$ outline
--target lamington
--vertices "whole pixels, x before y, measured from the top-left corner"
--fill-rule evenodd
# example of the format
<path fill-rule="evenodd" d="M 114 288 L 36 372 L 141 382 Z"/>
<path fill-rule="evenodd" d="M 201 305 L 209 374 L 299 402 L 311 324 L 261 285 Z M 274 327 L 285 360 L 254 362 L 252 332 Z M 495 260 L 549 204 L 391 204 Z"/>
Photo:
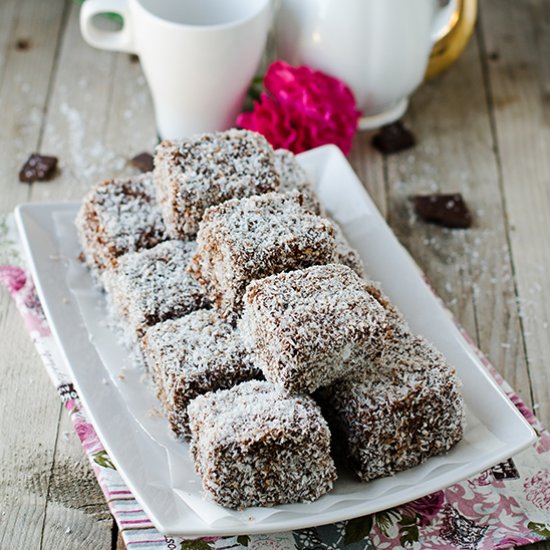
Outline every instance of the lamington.
<path fill-rule="evenodd" d="M 366 280 L 366 290 L 383 308 L 386 314 L 386 329 L 384 333 L 384 340 L 383 347 L 398 345 L 400 340 L 414 336 L 410 328 L 402 313 L 382 290 L 380 283 L 374 281 Z"/>
<path fill-rule="evenodd" d="M 365 277 L 365 270 L 363 262 L 357 250 L 350 245 L 343 231 L 337 222 L 333 221 L 336 246 L 336 255 L 338 263 L 346 265 L 354 271 L 361 277 Z"/>
<path fill-rule="evenodd" d="M 392 475 L 398 472 L 418 465 L 433 456 L 448 451 L 463 437 L 464 405 L 460 390 L 460 382 L 454 369 L 448 365 L 443 356 L 422 337 L 410 336 L 385 349 L 375 363 L 375 367 L 364 372 L 363 380 L 358 382 L 343 380 L 319 391 L 318 397 L 331 427 L 336 446 L 343 448 L 350 465 L 363 482 Z"/>
<path fill-rule="evenodd" d="M 116 316 L 128 324 L 137 336 L 142 335 L 147 327 L 168 319 L 180 317 L 198 309 L 208 307 L 208 301 L 201 287 L 187 271 L 186 267 L 195 251 L 196 243 L 189 241 L 176 241 L 172 240 L 161 243 L 150 249 L 126 254 L 118 259 L 118 268 L 103 272 L 102 281 Z"/>
<path fill-rule="evenodd" d="M 304 200 L 303 204 L 305 208 L 316 214 L 321 214 L 321 207 L 314 187 L 305 171 L 301 166 L 293 153 L 284 149 L 277 149 L 274 153 L 275 166 L 280 178 L 280 192 L 286 192 L 297 191 L 304 196 Z"/>
<path fill-rule="evenodd" d="M 83 200 L 75 221 L 85 261 L 97 277 L 103 271 L 117 266 L 119 257 L 125 254 L 153 247 L 167 238 L 160 210 L 157 203 L 154 183 L 149 173 L 129 178 L 112 179 L 103 181 L 90 190 Z"/>
<path fill-rule="evenodd" d="M 225 132 L 209 133 L 182 140 L 164 140 L 157 146 L 154 162 L 154 178 L 157 190 L 157 194 L 168 233 L 173 239 L 192 239 L 197 233 L 200 221 L 207 208 L 221 203 L 229 199 L 255 195 L 278 190 L 280 185 L 280 179 L 275 167 L 273 150 L 265 138 L 258 133 L 233 129 Z"/>
<path fill-rule="evenodd" d="M 348 267 L 340 264 L 328 264 L 276 275 L 251 282 L 244 297 L 244 307 L 239 326 L 249 349 L 254 351 L 258 364 L 269 381 L 279 385 L 291 394 L 310 393 L 343 377 L 370 367 L 372 362 L 380 353 L 392 330 L 392 326 L 385 309 L 370 292 L 369 283 L 362 279 Z"/>
<path fill-rule="evenodd" d="M 229 388 L 241 382 L 253 379 L 263 378 L 260 371 L 256 368 L 239 335 L 235 328 L 219 318 L 214 310 L 198 310 L 180 318 L 165 321 L 148 328 L 141 342 L 141 350 L 150 373 L 163 409 L 176 436 L 180 438 L 189 437 L 187 407 L 190 401 L 196 396 L 213 390 Z"/>
<path fill-rule="evenodd" d="M 220 505 L 235 509 L 241 509 L 252 506 L 272 506 L 278 504 L 314 501 L 330 490 L 336 477 L 336 470 L 330 454 L 330 432 L 318 406 L 310 396 L 292 397 L 285 396 L 270 383 L 253 381 L 240 384 L 229 390 L 213 392 L 194 399 L 188 407 L 192 435 L 191 449 L 196 471 L 201 478 L 204 490 Z"/>
<path fill-rule="evenodd" d="M 314 187 L 305 171 L 301 166 L 293 153 L 284 149 L 279 149 L 275 151 L 275 165 L 280 177 L 281 183 L 280 192 L 288 192 L 297 191 L 303 195 L 303 207 L 315 214 L 326 216 L 321 206 Z M 362 278 L 365 274 L 363 263 L 358 252 L 351 246 L 337 222 L 333 221 L 335 234 L 337 258 L 338 262 L 348 266 L 356 272 Z"/>
<path fill-rule="evenodd" d="M 335 261 L 336 245 L 332 223 L 302 208 L 302 195 L 296 192 L 287 194 L 272 193 L 241 199 L 234 199 L 208 209 L 201 223 L 197 239 L 197 252 L 190 265 L 190 270 L 204 286 L 211 301 L 216 304 L 222 317 L 234 320 L 241 311 L 243 294 L 249 282 L 272 274 Z"/>

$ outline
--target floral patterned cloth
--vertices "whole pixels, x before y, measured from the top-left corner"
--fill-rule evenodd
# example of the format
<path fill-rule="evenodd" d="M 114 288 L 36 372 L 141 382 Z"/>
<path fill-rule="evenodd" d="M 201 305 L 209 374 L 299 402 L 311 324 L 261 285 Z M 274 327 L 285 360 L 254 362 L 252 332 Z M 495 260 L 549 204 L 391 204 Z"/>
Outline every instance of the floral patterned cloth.
<path fill-rule="evenodd" d="M 208 550 L 218 549 L 281 550 L 394 549 L 398 548 L 462 550 L 505 548 L 550 539 L 550 436 L 534 415 L 482 355 L 478 352 L 485 366 L 536 431 L 539 437 L 533 446 L 505 462 L 497 465 L 468 480 L 399 507 L 345 522 L 292 532 L 267 535 L 228 537 L 209 537 L 193 540 L 165 536 L 158 533 L 120 477 L 88 420 L 60 357 L 32 283 L 20 254 L 14 230 L 10 223 L 0 220 L 0 281 L 11 294 L 35 345 L 71 419 L 128 549 L 185 549 Z"/>

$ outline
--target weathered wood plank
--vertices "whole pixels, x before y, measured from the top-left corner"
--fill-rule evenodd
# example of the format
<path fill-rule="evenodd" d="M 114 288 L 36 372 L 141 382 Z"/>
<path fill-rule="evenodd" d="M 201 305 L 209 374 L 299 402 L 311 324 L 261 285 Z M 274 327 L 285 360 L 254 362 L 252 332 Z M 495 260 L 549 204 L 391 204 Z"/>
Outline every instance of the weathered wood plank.
<path fill-rule="evenodd" d="M 537 414 L 547 427 L 550 422 L 549 390 L 546 372 L 547 361 L 550 357 L 549 340 L 549 306 L 550 260 L 544 252 L 550 228 L 548 213 L 550 206 L 550 166 L 548 155 L 550 148 L 550 109 L 548 101 L 548 65 L 550 57 L 548 37 L 540 32 L 548 23 L 548 2 L 500 2 L 485 0 L 480 17 L 486 54 L 490 101 L 499 156 L 502 193 L 508 219 L 510 241 L 520 310 L 533 398 Z M 540 550 L 550 549 L 550 541 L 531 546 Z"/>
<path fill-rule="evenodd" d="M 19 13 L 20 3 L 15 0 L 5 0 L 0 7 L 0 87 L 2 83 L 5 70 L 9 56 L 13 54 L 14 49 L 17 39 L 13 34 L 16 24 L 16 19 Z"/>
<path fill-rule="evenodd" d="M 537 413 L 546 424 L 550 424 L 550 388 L 548 384 L 547 367 L 550 357 L 550 256 L 547 252 L 550 229 L 550 119 L 550 104 L 544 97 L 541 87 L 540 57 L 550 58 L 550 51 L 543 53 L 538 51 L 537 34 L 537 11 L 529 11 L 528 6 L 535 8 L 541 4 L 537 2 L 526 3 L 503 0 L 488 0 L 483 4 L 482 25 L 486 46 L 490 59 L 488 71 L 492 92 L 492 104 L 502 176 L 503 198 L 510 228 L 510 239 L 530 376 L 534 401 L 538 406 Z"/>
<path fill-rule="evenodd" d="M 85 43 L 80 35 L 78 21 L 79 7 L 72 2 L 59 59 L 59 63 L 46 116 L 42 148 L 59 156 L 61 174 L 46 185 L 33 185 L 31 197 L 34 201 L 79 200 L 91 185 L 97 181 L 115 175 L 125 168 L 125 160 L 114 154 L 105 143 L 105 134 L 108 123 L 108 115 L 112 92 L 116 54 L 94 49 Z"/>
<path fill-rule="evenodd" d="M 3 382 L 0 386 L 0 537 L 0 548 L 38 548 L 40 544 L 47 500 L 60 407 L 58 397 L 37 355 L 17 310 L 8 303 L 10 299 L 4 289 L 0 289 L 0 331 L 2 335 L 2 358 L 0 369 Z"/>
<path fill-rule="evenodd" d="M 422 87 L 414 97 L 407 119 L 418 136 L 419 145 L 414 149 L 388 159 L 389 220 L 397 235 L 427 273 L 428 278 L 462 324 L 507 380 L 529 401 L 529 383 L 517 306 L 515 302 L 515 291 L 506 233 L 505 215 L 501 204 L 498 171 L 477 43 L 475 37 L 462 57 L 452 70 Z M 413 214 L 408 195 L 433 191 L 461 192 L 473 211 L 475 218 L 474 228 L 467 230 L 449 230 L 422 223 Z"/>
<path fill-rule="evenodd" d="M 53 466 L 49 485 L 47 506 L 42 541 L 42 549 L 67 548 L 74 550 L 87 550 L 91 548 L 110 549 L 112 537 L 113 521 L 103 495 L 70 420 L 64 409 L 62 408 L 57 436 Z"/>
<path fill-rule="evenodd" d="M 64 0 L 55 0 L 37 3 L 32 0 L 22 0 L 17 7 L 17 17 L 13 17 L 15 24 L 8 34 L 6 59 L 0 83 L 0 107 L 2 114 L 2 123 L 0 127 L 0 179 L 3 189 L 0 204 L 0 213 L 11 211 L 17 203 L 29 200 L 29 185 L 18 183 L 17 176 L 21 165 L 29 154 L 37 149 L 39 145 L 44 113 L 49 92 L 50 77 L 55 61 L 64 6 Z M 28 50 L 17 51 L 13 48 L 13 37 L 26 37 L 30 41 Z M 10 1 L 6 6 L 8 21 Z"/>
<path fill-rule="evenodd" d="M 128 167 L 128 159 L 141 150 L 152 150 L 156 141 L 155 129 L 149 95 L 139 63 L 132 62 L 129 56 L 91 49 L 81 38 L 78 28 L 78 7 L 72 6 L 47 116 L 43 147 L 59 151 L 62 174 L 47 186 L 34 186 L 32 200 L 53 200 L 80 199 L 89 187 L 99 180 L 135 170 Z M 65 443 L 65 435 L 72 431 L 63 417 L 59 430 L 51 492 L 47 509 L 43 548 L 54 548 L 68 545 L 72 548 L 89 548 L 92 542 L 99 548 L 110 548 L 115 526 L 98 486 L 78 444 Z M 75 472 L 73 464 L 79 465 Z"/>
<path fill-rule="evenodd" d="M 153 153 L 157 142 L 156 128 L 152 103 L 148 87 L 139 62 L 136 58 L 125 54 L 118 54 L 116 58 L 111 101 L 108 117 L 108 124 L 106 130 L 106 145 L 118 158 L 125 159 L 127 163 L 132 157 L 144 151 Z"/>
<path fill-rule="evenodd" d="M 1 350 L 0 375 L 4 383 L 0 387 L 0 430 L 2 442 L 0 446 L 0 507 L 1 511 L 0 548 L 40 547 L 60 406 L 56 393 L 44 370 L 21 320 L 6 291 L 0 290 L 0 316 Z M 17 174 L 21 163 L 39 144 L 43 112 L 47 102 L 51 70 L 54 66 L 64 7 L 62 0 L 40 3 L 25 0 L 17 2 L 3 2 L 0 26 L 1 45 L 0 64 L 0 109 L 3 115 L 0 130 L 0 180 L 2 187 L 1 212 L 8 212 L 17 203 L 27 199 L 29 191 L 28 186 L 18 183 Z M 29 38 L 29 48 L 24 50 L 13 49 L 15 38 Z"/>
<path fill-rule="evenodd" d="M 384 175 L 384 160 L 382 156 L 370 146 L 374 132 L 362 131 L 364 132 L 358 132 L 354 140 L 353 147 L 349 157 L 349 160 L 355 171 L 366 188 L 378 208 L 385 218 L 387 215 L 387 208 L 386 185 Z"/>

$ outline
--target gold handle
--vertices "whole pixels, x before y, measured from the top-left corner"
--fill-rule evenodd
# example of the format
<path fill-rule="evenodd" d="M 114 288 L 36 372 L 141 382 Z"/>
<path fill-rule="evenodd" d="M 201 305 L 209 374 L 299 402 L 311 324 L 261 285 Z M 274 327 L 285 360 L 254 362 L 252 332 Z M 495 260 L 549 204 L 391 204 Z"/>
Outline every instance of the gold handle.
<path fill-rule="evenodd" d="M 477 14 L 478 0 L 458 0 L 456 11 L 443 35 L 437 41 L 433 46 L 425 75 L 426 80 L 438 74 L 444 70 L 458 58 L 465 48 L 474 29 Z"/>

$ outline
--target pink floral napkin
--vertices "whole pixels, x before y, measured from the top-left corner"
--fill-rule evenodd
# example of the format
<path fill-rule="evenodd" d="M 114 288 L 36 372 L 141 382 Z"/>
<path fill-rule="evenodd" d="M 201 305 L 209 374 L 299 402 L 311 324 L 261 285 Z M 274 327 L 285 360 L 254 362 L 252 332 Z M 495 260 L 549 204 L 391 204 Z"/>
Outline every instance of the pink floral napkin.
<path fill-rule="evenodd" d="M 470 479 L 428 496 L 395 508 L 345 522 L 292 532 L 264 535 L 229 537 L 207 537 L 191 540 L 161 535 L 154 527 L 120 477 L 88 420 L 59 354 L 33 285 L 20 254 L 16 236 L 11 222 L 0 220 L 0 281 L 11 294 L 47 371 L 56 387 L 92 466 L 109 507 L 129 549 L 204 550 L 218 549 L 281 550 L 337 550 L 342 548 L 351 550 L 413 548 L 418 549 L 489 549 L 523 545 L 550 538 L 550 436 L 534 415 L 468 339 L 490 373 L 537 432 L 538 438 L 533 446 L 503 463 L 497 465 Z"/>

